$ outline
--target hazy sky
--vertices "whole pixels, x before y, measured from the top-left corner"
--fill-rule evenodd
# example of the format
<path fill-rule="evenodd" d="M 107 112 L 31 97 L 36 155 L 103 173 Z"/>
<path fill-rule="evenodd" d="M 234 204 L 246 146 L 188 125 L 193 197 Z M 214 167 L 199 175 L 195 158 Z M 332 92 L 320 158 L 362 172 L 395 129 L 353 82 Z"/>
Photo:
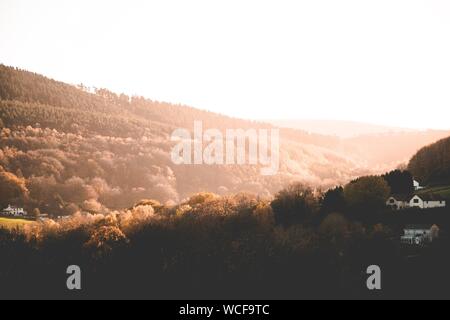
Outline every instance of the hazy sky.
<path fill-rule="evenodd" d="M 34 71 L 62 81 L 109 88 L 114 91 L 143 95 L 151 99 L 180 103 L 245 118 L 308 118 L 353 120 L 408 127 L 450 128 L 450 0 L 291 0 L 158 0 L 99 1 L 95 0 L 0 0 L 0 62 Z"/>

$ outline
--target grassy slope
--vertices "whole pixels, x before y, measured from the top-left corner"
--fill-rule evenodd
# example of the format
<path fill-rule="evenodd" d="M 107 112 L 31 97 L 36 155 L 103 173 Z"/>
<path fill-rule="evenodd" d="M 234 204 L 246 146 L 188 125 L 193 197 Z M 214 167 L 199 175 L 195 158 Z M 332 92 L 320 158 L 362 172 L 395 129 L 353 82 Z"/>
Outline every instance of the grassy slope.
<path fill-rule="evenodd" d="M 32 221 L 21 219 L 13 219 L 0 217 L 0 228 L 4 227 L 5 228 L 9 229 L 13 229 L 17 227 L 22 227 L 25 225 L 30 224 L 35 222 L 33 221 Z"/>
<path fill-rule="evenodd" d="M 440 195 L 446 199 L 450 200 L 450 186 L 440 186 L 438 187 L 434 187 L 425 189 L 418 192 L 418 194 L 423 194 L 432 193 Z"/>

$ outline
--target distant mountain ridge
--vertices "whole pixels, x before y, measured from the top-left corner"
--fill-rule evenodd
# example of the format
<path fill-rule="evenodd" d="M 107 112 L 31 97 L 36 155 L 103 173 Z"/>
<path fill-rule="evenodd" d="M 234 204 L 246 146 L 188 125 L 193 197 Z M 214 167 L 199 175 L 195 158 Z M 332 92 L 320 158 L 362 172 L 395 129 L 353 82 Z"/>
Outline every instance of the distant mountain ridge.
<path fill-rule="evenodd" d="M 417 132 L 421 130 L 386 126 L 360 122 L 352 121 L 328 120 L 314 120 L 300 119 L 298 120 L 271 120 L 269 122 L 276 126 L 301 130 L 316 134 L 320 134 L 334 136 L 342 138 L 352 138 L 363 135 L 383 134 L 407 132 Z"/>
<path fill-rule="evenodd" d="M 376 171 L 380 173 L 391 168 L 399 167 L 399 165 L 406 166 L 414 154 L 421 148 L 446 137 L 450 136 L 450 130 L 423 130 L 392 127 L 349 121 L 316 120 L 280 120 L 271 122 L 273 125 L 310 132 L 312 134 L 322 134 L 326 136 L 333 137 L 339 140 L 339 147 L 337 147 L 340 153 L 349 155 L 360 164 Z M 332 147 L 336 150 L 336 145 Z"/>

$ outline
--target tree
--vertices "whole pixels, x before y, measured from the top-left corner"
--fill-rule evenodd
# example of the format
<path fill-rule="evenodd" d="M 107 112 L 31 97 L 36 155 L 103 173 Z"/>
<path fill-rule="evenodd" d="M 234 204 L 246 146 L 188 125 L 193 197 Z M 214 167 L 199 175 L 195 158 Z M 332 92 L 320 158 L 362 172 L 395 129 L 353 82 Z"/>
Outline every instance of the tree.
<path fill-rule="evenodd" d="M 159 201 L 151 199 L 144 199 L 135 204 L 130 210 L 132 210 L 135 208 L 142 206 L 151 206 L 154 210 L 159 209 L 163 207 L 163 206 Z"/>
<path fill-rule="evenodd" d="M 391 191 L 389 186 L 383 178 L 378 176 L 369 176 L 365 177 L 362 177 L 346 185 L 344 189 L 344 195 L 347 203 L 351 209 L 352 213 L 356 213 L 358 218 L 368 218 L 364 215 L 370 215 L 384 208 Z"/>
<path fill-rule="evenodd" d="M 344 195 L 344 191 L 343 187 L 340 186 L 333 189 L 328 190 L 324 195 L 321 200 L 322 212 L 327 213 L 337 212 L 341 212 L 341 213 L 345 210 L 346 206 L 346 201 Z"/>
<path fill-rule="evenodd" d="M 32 213 L 32 216 L 36 219 L 37 219 L 41 216 L 41 212 L 40 212 L 39 208 L 35 208 Z"/>
<path fill-rule="evenodd" d="M 103 226 L 94 231 L 89 240 L 85 245 L 85 247 L 93 251 L 93 255 L 98 258 L 111 254 L 114 248 L 126 245 L 129 241 L 126 236 L 121 229 L 115 226 Z"/>
<path fill-rule="evenodd" d="M 9 172 L 4 171 L 0 173 L 0 206 L 6 206 L 11 203 L 23 203 L 28 197 L 28 191 L 26 187 L 25 180 L 19 178 L 15 175 Z"/>
<path fill-rule="evenodd" d="M 203 204 L 207 202 L 215 200 L 219 198 L 218 196 L 212 193 L 204 192 L 203 193 L 199 193 L 190 197 L 187 203 L 189 205 L 192 207 Z"/>
<path fill-rule="evenodd" d="M 446 138 L 422 149 L 414 156 L 412 158 L 408 166 L 408 168 L 419 181 L 427 185 L 446 185 L 450 184 L 450 138 Z"/>
<path fill-rule="evenodd" d="M 394 170 L 382 176 L 386 181 L 391 189 L 392 194 L 408 194 L 413 193 L 414 189 L 413 182 L 413 178 L 412 174 L 408 171 Z"/>
<path fill-rule="evenodd" d="M 273 208 L 276 223 L 285 226 L 304 223 L 311 219 L 318 210 L 319 205 L 317 197 L 315 196 L 315 192 L 310 188 L 302 184 L 294 184 L 278 193 L 271 204 L 272 210 Z"/>
<path fill-rule="evenodd" d="M 323 237 L 327 239 L 332 243 L 336 243 L 343 240 L 347 233 L 349 229 L 349 225 L 346 219 L 341 215 L 336 213 L 332 213 L 325 218 L 322 222 L 319 228 L 319 232 Z"/>
<path fill-rule="evenodd" d="M 268 203 L 264 202 L 259 202 L 253 212 L 253 213 L 256 218 L 262 225 L 267 226 L 272 226 L 274 223 L 274 215 L 272 207 Z"/>

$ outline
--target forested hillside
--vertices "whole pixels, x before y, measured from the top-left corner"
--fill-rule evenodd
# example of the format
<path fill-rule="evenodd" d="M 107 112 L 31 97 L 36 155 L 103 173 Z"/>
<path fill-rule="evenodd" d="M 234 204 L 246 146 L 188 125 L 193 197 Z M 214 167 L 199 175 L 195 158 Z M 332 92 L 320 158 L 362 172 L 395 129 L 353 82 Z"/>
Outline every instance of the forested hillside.
<path fill-rule="evenodd" d="M 409 170 L 423 183 L 432 186 L 446 185 L 446 186 L 450 185 L 450 137 L 445 139 L 441 140 L 436 143 L 423 148 L 412 158 L 409 164 Z"/>
<path fill-rule="evenodd" d="M 80 210 L 95 213 L 105 213 L 112 209 L 126 208 L 142 199 L 155 199 L 162 202 L 178 202 L 195 193 L 207 191 L 223 195 L 241 192 L 248 192 L 269 197 L 290 183 L 298 181 L 317 187 L 324 188 L 344 183 L 364 174 L 380 173 L 408 160 L 409 154 L 394 153 L 384 162 L 382 156 L 373 157 L 375 149 L 381 152 L 383 145 L 375 142 L 368 144 L 366 139 L 345 140 L 291 129 L 281 129 L 280 171 L 276 176 L 261 176 L 258 167 L 246 165 L 242 166 L 200 166 L 174 165 L 169 155 L 173 145 L 169 136 L 175 129 L 186 128 L 192 132 L 194 121 L 202 121 L 204 129 L 213 128 L 223 131 L 227 129 L 272 128 L 269 124 L 241 120 L 185 106 L 154 101 L 139 97 L 113 93 L 105 89 L 88 89 L 81 85 L 75 86 L 55 81 L 34 73 L 0 65 L 0 206 L 15 204 L 23 206 L 28 210 L 60 215 L 71 214 Z M 420 146 L 410 145 L 411 154 L 421 147 L 442 137 L 443 132 L 432 135 L 426 135 L 424 139 L 414 139 Z M 393 145 L 387 136 L 383 140 Z"/>
<path fill-rule="evenodd" d="M 270 128 L 270 125 L 236 119 L 188 107 L 153 101 L 139 97 L 130 97 L 116 94 L 104 89 L 95 89 L 93 93 L 82 86 L 74 86 L 55 81 L 40 75 L 0 65 L 0 124 L 2 128 L 0 144 L 0 186 L 2 193 L 0 206 L 10 203 L 26 206 L 28 210 L 38 209 L 42 212 L 64 214 L 70 214 L 82 210 L 90 212 L 103 212 L 113 209 L 128 207 L 139 200 L 149 198 L 165 202 L 177 202 L 192 194 L 203 191 L 209 191 L 221 194 L 245 191 L 265 196 L 269 196 L 291 182 L 297 180 L 316 185 L 332 185 L 338 182 L 343 182 L 362 173 L 362 169 L 349 158 L 329 149 L 339 143 L 338 139 L 288 129 L 282 130 L 281 166 L 279 174 L 270 178 L 261 176 L 258 168 L 249 166 L 178 166 L 173 164 L 170 158 L 171 143 L 170 136 L 176 128 L 186 128 L 192 131 L 194 121 L 202 121 L 205 128 L 216 128 L 223 131 L 234 128 Z"/>

